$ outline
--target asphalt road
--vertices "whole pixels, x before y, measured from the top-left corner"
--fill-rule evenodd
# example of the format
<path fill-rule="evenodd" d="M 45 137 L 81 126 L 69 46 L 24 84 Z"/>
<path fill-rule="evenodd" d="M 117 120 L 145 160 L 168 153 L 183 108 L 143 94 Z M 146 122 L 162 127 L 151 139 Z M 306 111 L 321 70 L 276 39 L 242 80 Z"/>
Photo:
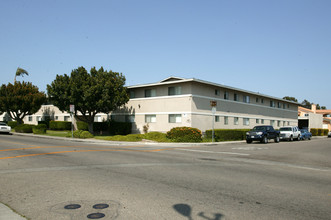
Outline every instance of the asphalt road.
<path fill-rule="evenodd" d="M 27 218 L 35 220 L 88 219 L 182 219 L 186 220 L 263 219 L 310 219 L 331 219 L 331 138 L 321 138 L 308 141 L 260 144 L 260 143 L 247 144 L 243 142 L 210 145 L 150 144 L 141 145 L 137 143 L 121 144 L 105 142 L 82 142 L 34 137 L 19 136 L 15 135 L 0 135 L 0 201 Z"/>

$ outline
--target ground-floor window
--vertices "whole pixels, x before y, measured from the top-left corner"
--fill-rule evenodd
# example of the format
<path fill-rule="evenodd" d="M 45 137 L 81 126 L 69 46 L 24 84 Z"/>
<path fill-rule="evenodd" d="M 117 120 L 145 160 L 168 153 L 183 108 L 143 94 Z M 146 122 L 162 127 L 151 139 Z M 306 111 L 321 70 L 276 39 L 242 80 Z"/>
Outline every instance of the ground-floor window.
<path fill-rule="evenodd" d="M 169 114 L 169 123 L 181 123 L 182 121 L 182 115 L 180 114 Z"/>
<path fill-rule="evenodd" d="M 145 123 L 155 123 L 156 121 L 156 115 L 145 115 Z"/>
<path fill-rule="evenodd" d="M 250 121 L 249 118 L 243 118 L 243 125 L 248 126 L 250 125 Z"/>
<path fill-rule="evenodd" d="M 224 116 L 224 125 L 228 125 L 228 116 Z"/>
<path fill-rule="evenodd" d="M 234 125 L 238 125 L 239 123 L 239 118 L 238 117 L 234 117 Z"/>

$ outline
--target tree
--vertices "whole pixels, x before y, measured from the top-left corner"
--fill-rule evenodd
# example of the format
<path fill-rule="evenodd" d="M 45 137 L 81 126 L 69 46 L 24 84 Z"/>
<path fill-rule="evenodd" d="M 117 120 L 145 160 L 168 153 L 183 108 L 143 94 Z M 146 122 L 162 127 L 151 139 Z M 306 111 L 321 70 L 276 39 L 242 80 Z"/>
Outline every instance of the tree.
<path fill-rule="evenodd" d="M 13 84 L 9 83 L 8 85 L 3 84 L 0 88 L 0 111 L 5 112 L 14 120 L 16 120 L 18 124 L 22 124 L 23 120 L 26 115 L 31 115 L 37 112 L 40 108 L 42 104 L 46 101 L 46 97 L 43 92 L 39 92 L 38 87 L 34 86 L 31 82 L 25 82 L 16 82 Z"/>
<path fill-rule="evenodd" d="M 294 97 L 293 97 L 286 96 L 282 98 L 285 100 L 292 101 L 294 102 L 298 102 L 298 100 Z"/>
<path fill-rule="evenodd" d="M 23 74 L 28 75 L 28 72 L 25 70 L 19 67 L 18 67 L 15 75 L 14 82 L 15 83 L 16 81 L 16 77 L 18 76 L 22 76 L 25 75 Z"/>
<path fill-rule="evenodd" d="M 301 102 L 301 106 L 308 109 L 311 109 L 311 107 L 313 103 L 312 103 L 307 100 L 305 98 L 303 102 Z"/>
<path fill-rule="evenodd" d="M 128 102 L 129 98 L 126 87 L 124 87 L 126 78 L 120 73 L 109 71 L 105 71 L 102 66 L 98 71 L 95 67 L 91 68 L 90 73 L 83 67 L 72 70 L 70 77 L 66 74 L 62 75 L 57 75 L 55 80 L 49 85 L 47 85 L 47 89 L 50 101 L 62 111 L 69 111 L 71 104 L 75 105 L 75 110 L 74 114 L 76 118 L 78 117 L 83 121 L 88 122 L 89 130 L 93 134 L 93 126 L 94 118 L 97 113 L 105 113 L 107 114 Z"/>

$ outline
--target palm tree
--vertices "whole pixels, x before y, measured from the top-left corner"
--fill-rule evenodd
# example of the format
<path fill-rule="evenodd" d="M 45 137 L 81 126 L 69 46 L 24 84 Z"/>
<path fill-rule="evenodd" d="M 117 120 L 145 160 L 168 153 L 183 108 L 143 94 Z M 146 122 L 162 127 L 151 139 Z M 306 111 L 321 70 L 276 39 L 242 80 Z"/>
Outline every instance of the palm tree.
<path fill-rule="evenodd" d="M 19 76 L 23 76 L 24 74 L 28 75 L 28 72 L 25 70 L 19 67 L 18 67 L 15 75 L 14 82 L 15 84 L 16 80 L 16 77 Z"/>

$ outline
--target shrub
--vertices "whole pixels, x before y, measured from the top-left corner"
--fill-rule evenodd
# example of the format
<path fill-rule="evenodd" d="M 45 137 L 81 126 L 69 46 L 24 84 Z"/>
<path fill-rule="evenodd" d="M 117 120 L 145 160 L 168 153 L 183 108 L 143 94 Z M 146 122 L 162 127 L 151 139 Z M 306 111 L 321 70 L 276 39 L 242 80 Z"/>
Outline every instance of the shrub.
<path fill-rule="evenodd" d="M 323 129 L 323 136 L 327 136 L 329 131 L 328 129 Z"/>
<path fill-rule="evenodd" d="M 312 134 L 312 136 L 317 136 L 318 134 L 318 129 L 314 128 L 311 128 L 310 131 Z"/>
<path fill-rule="evenodd" d="M 10 121 L 6 124 L 9 126 L 13 129 L 17 126 L 17 121 Z"/>
<path fill-rule="evenodd" d="M 195 128 L 187 127 L 174 127 L 176 128 L 172 128 L 166 135 L 167 138 L 174 142 L 201 142 L 202 140 L 202 134 L 200 130 Z"/>
<path fill-rule="evenodd" d="M 80 135 L 80 138 L 84 139 L 89 138 L 93 138 L 94 136 L 88 131 L 82 131 Z"/>
<path fill-rule="evenodd" d="M 109 134 L 112 135 L 126 135 L 131 133 L 132 127 L 132 123 L 128 122 L 120 122 L 110 121 L 109 123 L 108 121 L 109 127 Z"/>
<path fill-rule="evenodd" d="M 89 131 L 77 130 L 73 132 L 73 137 L 76 138 L 80 138 L 84 139 L 88 138 L 92 138 L 94 137 Z M 71 134 L 70 135 L 71 137 Z"/>
<path fill-rule="evenodd" d="M 47 126 L 46 124 L 40 124 L 38 125 L 33 127 L 32 129 L 34 134 L 46 134 Z"/>
<path fill-rule="evenodd" d="M 71 130 L 71 122 L 63 121 L 50 121 L 49 128 L 51 130 Z"/>
<path fill-rule="evenodd" d="M 230 141 L 245 140 L 246 136 L 246 132 L 250 130 L 248 129 L 216 129 L 214 130 L 215 134 L 214 135 L 215 141 Z M 208 139 L 212 139 L 212 130 L 207 130 L 206 133 L 206 138 Z"/>
<path fill-rule="evenodd" d="M 165 133 L 157 132 L 150 132 L 143 135 L 144 139 L 160 142 L 169 142 L 169 139 L 168 139 L 166 134 Z"/>
<path fill-rule="evenodd" d="M 76 122 L 77 126 L 77 129 L 80 130 L 88 131 L 88 123 L 82 121 L 78 121 Z"/>
<path fill-rule="evenodd" d="M 22 125 L 18 125 L 15 127 L 15 131 L 19 133 L 33 133 L 33 129 L 34 125 L 26 124 L 20 124 Z"/>

